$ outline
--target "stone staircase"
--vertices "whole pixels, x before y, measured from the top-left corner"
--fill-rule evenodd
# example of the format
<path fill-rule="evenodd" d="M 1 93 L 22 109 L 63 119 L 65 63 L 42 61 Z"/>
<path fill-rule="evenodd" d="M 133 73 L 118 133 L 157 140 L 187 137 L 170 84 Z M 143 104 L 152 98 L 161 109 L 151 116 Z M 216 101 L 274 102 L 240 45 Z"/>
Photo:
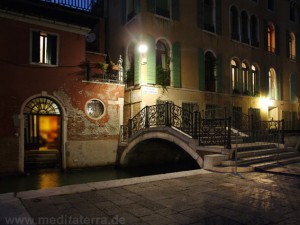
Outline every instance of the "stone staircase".
<path fill-rule="evenodd" d="M 59 151 L 55 149 L 51 150 L 33 150 L 25 151 L 24 160 L 25 158 L 24 165 L 25 170 L 36 169 L 53 168 L 57 168 L 59 165 Z"/>
<path fill-rule="evenodd" d="M 240 143 L 233 146 L 232 153 L 232 157 L 229 156 L 227 159 L 221 161 L 220 165 L 213 166 L 210 170 L 221 172 L 249 172 L 257 170 L 265 170 L 269 168 L 275 167 L 279 165 L 288 164 L 298 162 L 300 162 L 300 155 L 298 151 L 294 149 L 289 148 L 285 148 L 282 144 L 278 146 L 277 144 L 267 143 Z"/>

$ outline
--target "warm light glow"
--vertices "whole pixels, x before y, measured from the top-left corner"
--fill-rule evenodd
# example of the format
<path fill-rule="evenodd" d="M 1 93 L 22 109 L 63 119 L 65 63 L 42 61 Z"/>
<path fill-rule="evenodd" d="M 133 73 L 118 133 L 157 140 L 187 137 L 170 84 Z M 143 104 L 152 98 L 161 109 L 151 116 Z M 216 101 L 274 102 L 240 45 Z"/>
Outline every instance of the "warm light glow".
<path fill-rule="evenodd" d="M 271 101 L 268 99 L 264 97 L 260 97 L 262 98 L 259 98 L 259 106 L 262 110 L 267 111 L 268 111 L 269 106 L 271 105 Z"/>
<path fill-rule="evenodd" d="M 138 48 L 138 51 L 143 54 L 144 52 L 145 54 L 148 50 L 148 46 L 145 44 L 140 44 Z"/>

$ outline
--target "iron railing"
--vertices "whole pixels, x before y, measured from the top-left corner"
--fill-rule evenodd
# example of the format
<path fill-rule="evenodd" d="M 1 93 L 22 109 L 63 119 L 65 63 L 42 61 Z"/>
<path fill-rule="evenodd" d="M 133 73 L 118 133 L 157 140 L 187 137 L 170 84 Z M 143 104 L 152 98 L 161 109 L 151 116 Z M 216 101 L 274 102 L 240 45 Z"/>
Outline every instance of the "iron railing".
<path fill-rule="evenodd" d="M 40 0 L 42 1 L 51 3 L 56 4 L 63 6 L 77 9 L 87 11 L 92 11 L 94 4 L 98 1 L 96 0 Z"/>

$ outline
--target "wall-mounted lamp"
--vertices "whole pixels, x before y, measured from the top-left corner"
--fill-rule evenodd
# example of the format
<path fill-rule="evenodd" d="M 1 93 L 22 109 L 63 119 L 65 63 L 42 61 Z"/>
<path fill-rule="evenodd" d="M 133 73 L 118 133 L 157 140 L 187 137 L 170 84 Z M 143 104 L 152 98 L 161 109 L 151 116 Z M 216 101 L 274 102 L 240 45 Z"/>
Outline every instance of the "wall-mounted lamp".
<path fill-rule="evenodd" d="M 141 44 L 138 46 L 138 50 L 141 54 L 142 58 L 142 65 L 143 65 L 147 64 L 147 60 L 146 53 L 148 50 L 148 46 L 145 44 Z"/>

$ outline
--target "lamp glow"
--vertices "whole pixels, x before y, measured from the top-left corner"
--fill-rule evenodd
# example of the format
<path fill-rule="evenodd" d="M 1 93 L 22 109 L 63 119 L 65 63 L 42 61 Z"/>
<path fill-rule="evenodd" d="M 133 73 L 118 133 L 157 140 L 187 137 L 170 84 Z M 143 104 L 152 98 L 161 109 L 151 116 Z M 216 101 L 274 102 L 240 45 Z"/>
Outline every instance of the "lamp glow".
<path fill-rule="evenodd" d="M 138 51 L 143 54 L 144 52 L 145 54 L 148 50 L 148 46 L 145 44 L 140 44 L 138 48 Z"/>

